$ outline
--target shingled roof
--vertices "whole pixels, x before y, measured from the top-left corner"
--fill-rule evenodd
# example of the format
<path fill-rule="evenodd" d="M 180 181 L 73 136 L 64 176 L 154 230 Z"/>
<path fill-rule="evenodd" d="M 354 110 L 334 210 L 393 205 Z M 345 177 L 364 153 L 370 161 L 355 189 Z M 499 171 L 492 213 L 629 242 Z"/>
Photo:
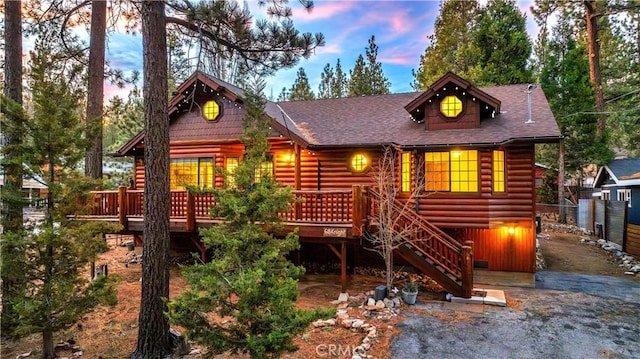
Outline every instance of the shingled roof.
<path fill-rule="evenodd" d="M 528 115 L 527 84 L 478 88 L 488 95 L 501 101 L 501 108 L 494 118 L 483 119 L 479 128 L 450 130 L 427 131 L 424 125 L 413 122 L 405 106 L 424 94 L 420 92 L 304 101 L 283 102 L 278 104 L 284 113 L 278 113 L 280 109 L 267 108 L 267 114 L 304 140 L 309 146 L 330 147 L 375 146 L 382 144 L 393 144 L 403 147 L 433 147 L 471 145 L 499 145 L 519 141 L 544 142 L 556 142 L 561 138 L 561 134 L 542 90 L 539 86 L 532 91 L 532 123 L 527 123 Z"/>
<path fill-rule="evenodd" d="M 407 149 L 416 148 L 456 146 L 492 146 L 518 142 L 558 142 L 561 134 L 542 90 L 539 86 L 532 91 L 532 123 L 527 123 L 528 113 L 527 84 L 476 88 L 450 73 L 448 78 L 461 81 L 488 103 L 497 109 L 495 117 L 482 119 L 478 128 L 428 131 L 424 124 L 414 122 L 406 106 L 412 108 L 429 96 L 429 91 L 306 101 L 276 102 L 266 101 L 265 114 L 273 119 L 274 136 L 281 134 L 288 137 L 306 147 L 321 148 L 376 146 L 391 144 Z M 240 88 L 197 71 L 178 88 L 175 96 L 169 103 L 169 111 L 172 122 L 181 115 L 180 107 L 198 92 L 201 97 L 207 88 L 239 104 L 243 102 L 244 92 Z M 217 141 L 236 141 L 242 131 L 241 121 L 237 119 L 227 121 L 223 118 L 219 123 L 202 123 L 200 127 L 190 129 L 182 134 L 196 133 L 191 138 L 207 139 Z M 136 145 L 145 139 L 142 131 L 112 155 L 131 155 Z"/>

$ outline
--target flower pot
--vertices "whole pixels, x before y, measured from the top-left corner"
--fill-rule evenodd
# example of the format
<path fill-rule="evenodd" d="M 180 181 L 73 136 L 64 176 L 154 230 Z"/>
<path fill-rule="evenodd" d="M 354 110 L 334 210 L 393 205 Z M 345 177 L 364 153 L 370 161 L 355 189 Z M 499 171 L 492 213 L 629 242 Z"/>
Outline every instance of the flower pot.
<path fill-rule="evenodd" d="M 405 303 L 409 305 L 414 305 L 416 301 L 418 293 L 418 291 L 412 292 L 408 292 L 404 289 L 402 289 L 402 298 Z"/>

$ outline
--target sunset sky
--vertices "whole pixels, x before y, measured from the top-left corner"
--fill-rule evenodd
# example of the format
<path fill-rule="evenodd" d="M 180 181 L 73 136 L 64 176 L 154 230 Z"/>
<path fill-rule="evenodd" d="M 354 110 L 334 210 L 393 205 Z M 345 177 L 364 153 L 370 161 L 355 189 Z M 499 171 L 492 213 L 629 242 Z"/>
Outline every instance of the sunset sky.
<path fill-rule="evenodd" d="M 378 1 L 346 0 L 334 1 L 316 0 L 314 9 L 309 14 L 294 0 L 289 2 L 293 9 L 293 22 L 301 32 L 322 32 L 326 40 L 325 46 L 318 49 L 315 54 L 308 59 L 304 59 L 296 66 L 290 69 L 280 71 L 267 81 L 266 95 L 277 97 L 283 87 L 291 87 L 299 67 L 304 67 L 309 78 L 312 90 L 316 93 L 323 67 L 328 63 L 335 67 L 337 59 L 341 60 L 342 68 L 347 72 L 352 69 L 358 54 L 364 54 L 369 38 L 374 35 L 379 48 L 378 59 L 382 64 L 384 72 L 391 82 L 391 92 L 395 93 L 412 91 L 410 84 L 413 79 L 411 71 L 418 68 L 420 56 L 427 46 L 427 37 L 432 33 L 435 20 L 438 15 L 440 1 Z M 141 38 L 139 34 L 134 36 L 120 33 L 110 35 L 107 58 L 112 65 L 126 72 L 142 68 Z M 527 30 L 534 41 L 537 28 L 530 12 L 533 0 L 519 0 L 518 5 L 521 12 L 527 15 Z M 256 0 L 248 0 L 252 13 L 255 17 L 265 16 L 265 9 L 258 7 Z M 127 91 L 118 90 L 107 84 L 107 96 L 119 95 L 126 97 Z"/>

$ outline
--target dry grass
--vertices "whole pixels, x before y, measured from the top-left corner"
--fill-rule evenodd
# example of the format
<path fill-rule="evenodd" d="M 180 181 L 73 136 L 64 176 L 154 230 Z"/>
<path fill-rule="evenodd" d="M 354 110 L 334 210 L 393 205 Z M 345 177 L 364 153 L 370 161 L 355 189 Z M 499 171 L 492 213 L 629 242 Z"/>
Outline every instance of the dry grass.
<path fill-rule="evenodd" d="M 138 327 L 138 316 L 141 292 L 141 264 L 124 264 L 128 252 L 126 248 L 115 244 L 115 239 L 109 239 L 111 247 L 109 251 L 103 254 L 97 264 L 108 264 L 109 274 L 118 277 L 118 304 L 114 307 L 101 307 L 90 313 L 72 327 L 56 334 L 54 338 L 55 342 L 62 342 L 72 339 L 83 351 L 83 358 L 124 358 L 135 350 Z M 337 326 L 329 328 L 310 328 L 304 333 L 296 337 L 295 342 L 299 348 L 297 352 L 286 355 L 285 358 L 338 357 L 350 358 L 352 349 L 360 344 L 365 337 L 365 333 Z M 321 307 L 334 307 L 330 302 L 336 299 L 340 292 L 339 277 L 335 275 L 308 275 L 299 282 L 300 296 L 297 307 L 307 309 Z M 401 316 L 397 316 L 387 321 L 365 318 L 360 308 L 347 308 L 352 319 L 363 319 L 377 328 L 377 337 L 370 352 L 377 358 L 388 358 L 391 338 L 396 334 L 395 324 L 401 320 Z M 32 352 L 31 357 L 37 358 L 41 350 L 41 338 L 38 333 L 15 341 L 10 341 L 2 344 L 0 351 L 0 358 L 14 358 L 21 353 Z M 352 294 L 368 291 L 385 281 L 381 278 L 358 275 L 354 275 L 351 279 L 348 291 Z M 187 288 L 188 284 L 175 265 L 170 268 L 170 297 L 172 298 Z M 59 350 L 57 356 L 71 358 L 73 354 L 71 350 Z M 216 358 L 248 358 L 248 355 L 228 354 Z M 186 356 L 199 359 L 199 355 Z"/>

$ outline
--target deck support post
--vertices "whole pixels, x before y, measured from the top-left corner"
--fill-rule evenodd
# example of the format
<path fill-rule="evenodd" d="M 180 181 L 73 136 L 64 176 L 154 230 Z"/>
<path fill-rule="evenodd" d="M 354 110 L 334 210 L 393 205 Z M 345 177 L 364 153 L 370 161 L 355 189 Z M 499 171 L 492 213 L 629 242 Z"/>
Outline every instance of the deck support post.
<path fill-rule="evenodd" d="M 352 185 L 352 199 L 353 203 L 352 205 L 353 209 L 352 220 L 352 236 L 362 236 L 362 229 L 364 213 L 364 209 L 363 198 L 364 200 L 363 191 L 363 185 Z"/>
<path fill-rule="evenodd" d="M 462 246 L 462 282 L 464 297 L 470 298 L 473 290 L 473 270 L 472 249 L 473 241 L 465 241 L 465 245 Z"/>
<path fill-rule="evenodd" d="M 118 189 L 118 220 L 119 224 L 126 228 L 127 224 L 127 188 L 124 186 L 120 186 Z"/>
<path fill-rule="evenodd" d="M 191 232 L 195 231 L 196 227 L 195 204 L 195 200 L 194 196 L 191 191 L 187 191 L 186 216 L 186 220 L 185 227 L 186 231 Z"/>
<path fill-rule="evenodd" d="M 332 251 L 341 261 L 341 291 L 345 293 L 348 281 L 347 274 L 347 263 L 346 242 L 342 240 L 341 244 L 341 248 L 340 252 L 332 243 L 327 244 Z"/>

